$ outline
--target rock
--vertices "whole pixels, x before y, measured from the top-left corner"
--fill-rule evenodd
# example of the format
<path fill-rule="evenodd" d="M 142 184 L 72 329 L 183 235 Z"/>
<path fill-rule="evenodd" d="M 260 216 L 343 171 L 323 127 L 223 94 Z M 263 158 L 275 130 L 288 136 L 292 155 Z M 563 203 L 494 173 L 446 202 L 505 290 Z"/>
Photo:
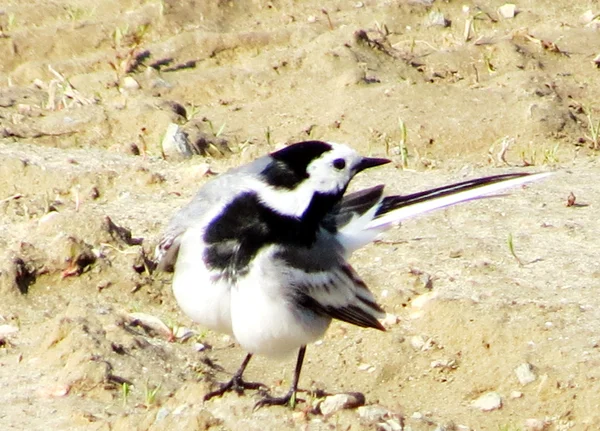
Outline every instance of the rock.
<path fill-rule="evenodd" d="M 127 76 L 122 79 L 122 82 L 120 88 L 123 90 L 136 90 L 140 88 L 140 84 L 132 77 L 131 76 Z"/>
<path fill-rule="evenodd" d="M 0 326 L 0 339 L 7 337 L 7 336 L 12 335 L 18 332 L 19 328 L 13 325 L 5 324 L 1 325 Z"/>
<path fill-rule="evenodd" d="M 550 424 L 550 423 L 547 422 L 539 419 L 531 418 L 524 421 L 524 426 L 525 430 L 530 431 L 543 431 L 547 429 Z"/>
<path fill-rule="evenodd" d="M 125 318 L 129 325 L 134 326 L 138 326 L 144 329 L 149 334 L 152 336 L 162 336 L 170 340 L 173 336 L 173 332 L 162 320 L 155 316 L 146 313 L 138 312 L 134 312 L 126 315 Z"/>
<path fill-rule="evenodd" d="M 451 21 L 447 19 L 446 18 L 443 13 L 433 10 L 429 13 L 427 20 L 428 25 L 431 26 L 449 27 L 451 25 Z"/>
<path fill-rule="evenodd" d="M 510 395 L 511 400 L 512 399 L 516 399 L 521 398 L 523 397 L 523 393 L 519 391 L 512 391 Z"/>
<path fill-rule="evenodd" d="M 432 338 L 426 338 L 421 335 L 415 335 L 410 338 L 410 344 L 413 349 L 420 351 L 426 351 L 431 349 L 435 344 Z"/>
<path fill-rule="evenodd" d="M 328 396 L 320 403 L 319 408 L 323 415 L 328 415 L 341 410 L 355 408 L 364 405 L 365 399 L 364 395 L 360 393 L 344 393 Z"/>
<path fill-rule="evenodd" d="M 501 16 L 505 19 L 509 19 L 514 18 L 517 12 L 516 7 L 516 6 L 517 5 L 508 3 L 499 7 L 498 10 L 499 15 Z"/>
<path fill-rule="evenodd" d="M 407 430 L 407 428 L 403 428 L 403 427 L 399 421 L 395 419 L 389 419 L 385 421 L 377 424 L 377 429 L 380 429 L 384 431 L 400 431 Z"/>
<path fill-rule="evenodd" d="M 471 406 L 478 409 L 482 411 L 490 411 L 502 408 L 502 398 L 498 393 L 494 392 L 489 392 L 484 394 L 472 402 Z"/>
<path fill-rule="evenodd" d="M 400 318 L 396 315 L 388 313 L 387 313 L 384 319 L 381 320 L 381 321 L 383 325 L 388 327 L 393 326 L 399 323 L 400 322 Z"/>
<path fill-rule="evenodd" d="M 367 406 L 362 406 L 358 408 L 358 413 L 361 419 L 371 422 L 375 422 L 383 420 L 383 419 L 390 414 L 389 410 L 382 406 L 378 405 L 369 405 Z"/>
<path fill-rule="evenodd" d="M 526 385 L 535 381 L 537 377 L 535 373 L 531 364 L 527 363 L 523 363 L 517 367 L 514 371 L 521 385 Z"/>
<path fill-rule="evenodd" d="M 175 123 L 170 123 L 168 126 L 161 144 L 163 153 L 166 158 L 185 159 L 192 157 L 193 153 L 187 134 Z"/>

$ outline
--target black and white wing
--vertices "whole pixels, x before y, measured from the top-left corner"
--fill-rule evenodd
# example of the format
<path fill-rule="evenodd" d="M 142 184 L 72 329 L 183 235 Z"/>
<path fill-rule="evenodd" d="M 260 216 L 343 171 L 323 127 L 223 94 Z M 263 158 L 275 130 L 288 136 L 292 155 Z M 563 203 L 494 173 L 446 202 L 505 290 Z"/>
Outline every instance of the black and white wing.
<path fill-rule="evenodd" d="M 385 330 L 378 319 L 385 316 L 384 310 L 377 304 L 373 295 L 364 282 L 350 265 L 343 258 L 341 254 L 340 245 L 327 234 L 323 233 L 312 247 L 283 247 L 275 254 L 274 258 L 280 261 L 285 273 L 283 278 L 288 285 L 285 290 L 289 301 L 296 307 L 311 311 L 317 314 L 340 320 L 359 326 Z"/>

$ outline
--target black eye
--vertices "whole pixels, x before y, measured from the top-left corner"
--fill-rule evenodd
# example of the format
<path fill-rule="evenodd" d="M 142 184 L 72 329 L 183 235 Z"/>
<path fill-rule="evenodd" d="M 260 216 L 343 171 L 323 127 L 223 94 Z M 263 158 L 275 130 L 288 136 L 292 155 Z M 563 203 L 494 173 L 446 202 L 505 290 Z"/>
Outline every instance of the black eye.
<path fill-rule="evenodd" d="M 341 170 L 345 168 L 346 164 L 345 160 L 341 158 L 337 159 L 336 158 L 333 162 L 333 165 L 336 169 Z"/>

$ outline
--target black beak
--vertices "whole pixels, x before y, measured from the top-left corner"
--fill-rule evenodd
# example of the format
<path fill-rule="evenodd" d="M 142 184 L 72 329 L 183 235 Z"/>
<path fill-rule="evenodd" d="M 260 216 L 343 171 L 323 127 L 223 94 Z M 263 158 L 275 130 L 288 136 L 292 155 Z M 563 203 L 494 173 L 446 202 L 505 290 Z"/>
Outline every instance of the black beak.
<path fill-rule="evenodd" d="M 369 158 L 365 157 L 356 165 L 355 169 L 357 173 L 369 168 L 375 167 L 389 163 L 391 160 L 383 158 Z"/>

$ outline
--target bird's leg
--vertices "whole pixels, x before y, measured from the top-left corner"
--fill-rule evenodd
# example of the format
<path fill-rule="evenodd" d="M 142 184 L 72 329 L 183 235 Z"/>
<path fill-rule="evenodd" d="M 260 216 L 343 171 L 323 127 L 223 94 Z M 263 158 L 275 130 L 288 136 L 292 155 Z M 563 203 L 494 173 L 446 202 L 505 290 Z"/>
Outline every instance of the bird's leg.
<path fill-rule="evenodd" d="M 264 387 L 263 383 L 251 382 L 246 382 L 241 378 L 253 354 L 249 353 L 248 352 L 240 367 L 233 376 L 231 380 L 225 383 L 220 384 L 220 388 L 214 391 L 210 392 L 203 397 L 205 401 L 217 396 L 222 396 L 225 392 L 234 391 L 240 395 L 244 392 L 245 389 L 260 389 Z"/>
<path fill-rule="evenodd" d="M 276 397 L 266 396 L 255 404 L 254 410 L 258 409 L 264 406 L 279 405 L 284 405 L 289 404 L 292 409 L 295 407 L 296 401 L 296 394 L 301 370 L 306 350 L 306 346 L 302 346 L 299 350 L 297 361 L 292 384 L 287 394 L 282 397 Z"/>

